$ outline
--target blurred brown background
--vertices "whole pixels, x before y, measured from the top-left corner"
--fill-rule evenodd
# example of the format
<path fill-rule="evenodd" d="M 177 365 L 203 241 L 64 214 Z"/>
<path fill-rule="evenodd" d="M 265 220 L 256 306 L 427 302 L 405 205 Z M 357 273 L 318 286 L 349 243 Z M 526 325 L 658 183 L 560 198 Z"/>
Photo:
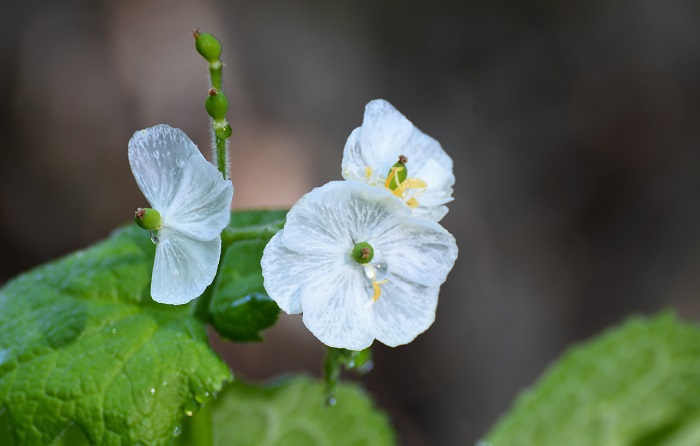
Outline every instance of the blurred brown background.
<path fill-rule="evenodd" d="M 182 129 L 208 154 L 208 121 L 202 106 L 207 87 L 205 62 L 195 53 L 189 31 L 194 25 L 218 35 L 224 44 L 225 80 L 231 104 L 234 207 L 288 206 L 313 187 L 339 178 L 343 144 L 352 129 L 361 124 L 364 104 L 375 97 L 389 100 L 422 130 L 439 140 L 455 161 L 455 199 L 442 223 L 457 237 L 461 256 L 443 289 L 435 325 L 411 345 L 394 349 L 376 346 L 375 370 L 363 380 L 399 428 L 403 445 L 468 445 L 480 437 L 514 399 L 564 348 L 632 315 L 673 307 L 686 318 L 700 319 L 700 3 L 691 0 L 551 1 L 342 1 L 66 1 L 29 0 L 4 4 L 0 18 L 0 283 L 26 269 L 102 239 L 145 203 L 132 177 L 125 152 L 133 131 L 163 122 Z M 237 373 L 259 379 L 295 369 L 319 373 L 323 349 L 295 317 L 285 317 L 262 345 L 219 345 Z"/>

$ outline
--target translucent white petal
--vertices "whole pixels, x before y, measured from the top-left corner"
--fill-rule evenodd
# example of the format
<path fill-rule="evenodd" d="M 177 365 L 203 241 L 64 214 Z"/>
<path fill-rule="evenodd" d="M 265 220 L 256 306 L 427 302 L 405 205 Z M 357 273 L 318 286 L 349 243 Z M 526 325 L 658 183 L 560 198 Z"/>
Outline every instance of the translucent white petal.
<path fill-rule="evenodd" d="M 216 274 L 221 248 L 221 238 L 217 237 L 210 241 L 203 241 L 195 239 L 171 229 L 165 228 L 159 231 L 159 241 L 157 246 L 152 278 L 151 295 L 154 300 L 161 303 L 178 305 L 187 303 L 202 294 L 207 286 L 211 284 Z"/>
<path fill-rule="evenodd" d="M 453 266 L 458 254 L 458 250 L 454 237 L 437 223 L 417 218 L 394 218 L 386 220 L 370 242 L 374 247 L 375 255 L 381 255 L 388 264 L 389 272 L 416 283 L 427 286 L 436 286 L 442 284 Z"/>
<path fill-rule="evenodd" d="M 284 244 L 287 248 L 300 253 L 333 253 L 348 257 L 354 244 L 363 241 L 370 237 L 375 227 L 390 216 L 408 216 L 411 212 L 401 201 L 383 189 L 378 189 L 359 183 L 343 181 L 335 181 L 315 189 L 308 193 L 294 205 L 288 214 L 284 234 Z"/>
<path fill-rule="evenodd" d="M 377 178 L 386 178 L 391 168 L 398 160 L 399 154 L 408 157 L 407 168 L 409 177 L 421 179 L 427 183 L 427 188 L 416 197 L 420 204 L 419 208 L 425 207 L 434 208 L 429 211 L 423 210 L 414 212 L 414 214 L 437 221 L 447 213 L 446 207 L 438 207 L 452 200 L 454 180 L 453 163 L 437 141 L 417 129 L 403 116 L 384 100 L 374 100 L 367 105 L 363 125 L 352 132 L 345 146 L 342 164 L 342 176 L 347 180 L 376 184 L 379 189 L 384 187 L 382 180 L 377 183 Z M 372 173 L 368 179 L 366 167 L 370 167 Z"/>
<path fill-rule="evenodd" d="M 415 209 L 414 208 L 412 215 L 417 217 L 436 222 L 440 221 L 448 212 L 448 207 L 443 205 L 435 206 L 422 206 L 422 205 Z"/>
<path fill-rule="evenodd" d="M 342 174 L 344 179 L 354 181 L 367 182 L 365 167 L 370 165 L 370 161 L 365 158 L 365 152 L 362 147 L 360 136 L 362 131 L 362 127 L 358 127 L 352 131 L 346 142 L 343 154 L 341 165 Z"/>
<path fill-rule="evenodd" d="M 374 165 L 390 156 L 396 150 L 396 146 L 402 146 L 410 136 L 414 128 L 413 124 L 402 114 L 395 109 L 390 103 L 382 99 L 378 99 L 369 102 L 366 106 L 362 126 L 360 141 L 364 150 L 370 152 L 365 154 L 366 159 Z"/>
<path fill-rule="evenodd" d="M 374 339 L 374 319 L 370 308 L 365 306 L 368 300 L 368 295 L 366 287 L 366 280 L 360 268 L 352 268 L 341 271 L 329 271 L 311 286 L 307 286 L 302 294 L 303 322 L 312 333 L 322 342 L 328 346 L 353 350 L 361 350 L 370 346 Z"/>
<path fill-rule="evenodd" d="M 272 238 L 265 248 L 261 262 L 265 288 L 268 294 L 278 305 L 284 311 L 289 314 L 297 314 L 302 312 L 301 296 L 305 287 L 315 287 L 329 274 L 341 274 L 341 270 L 345 267 L 343 257 L 338 255 L 323 255 L 301 254 L 287 249 L 283 243 L 283 229 Z"/>
<path fill-rule="evenodd" d="M 175 191 L 174 196 L 169 207 L 160 211 L 164 227 L 172 228 L 199 240 L 211 240 L 219 236 L 224 228 L 228 225 L 230 217 L 230 207 L 233 194 L 233 187 L 230 180 L 224 180 L 222 174 L 197 151 L 194 155 L 187 160 L 183 175 Z"/>
<path fill-rule="evenodd" d="M 342 163 L 342 169 L 344 173 L 348 169 L 360 177 L 364 177 L 364 170 L 366 166 L 381 170 L 382 175 L 386 175 L 390 167 L 397 161 L 400 154 L 400 148 L 404 146 L 414 130 L 414 125 L 399 112 L 389 103 L 381 98 L 369 102 L 366 106 L 362 126 L 352 132 L 346 143 Z"/>
<path fill-rule="evenodd" d="M 429 287 L 403 280 L 390 274 L 388 283 L 382 285 L 382 293 L 380 297 L 371 307 L 374 315 L 376 339 L 385 344 L 392 347 L 408 343 L 431 326 L 435 318 L 435 312 L 438 300 L 439 286 Z"/>
<path fill-rule="evenodd" d="M 408 159 L 407 165 L 409 177 L 419 178 L 427 183 L 427 188 L 417 198 L 422 206 L 428 207 L 443 204 L 453 200 L 452 196 L 455 179 L 453 172 L 453 161 L 444 151 L 437 141 L 416 129 L 409 141 L 406 155 Z"/>
<path fill-rule="evenodd" d="M 163 124 L 135 132 L 128 145 L 128 155 L 131 168 L 138 185 L 146 198 L 153 208 L 161 211 L 167 208 L 173 199 L 178 188 L 189 158 L 199 151 L 192 141 L 181 130 Z"/>

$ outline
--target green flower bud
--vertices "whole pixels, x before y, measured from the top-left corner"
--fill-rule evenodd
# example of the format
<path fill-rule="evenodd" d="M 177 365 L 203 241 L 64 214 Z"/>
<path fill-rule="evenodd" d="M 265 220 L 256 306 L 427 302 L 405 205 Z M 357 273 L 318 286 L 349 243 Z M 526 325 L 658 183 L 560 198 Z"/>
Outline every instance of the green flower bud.
<path fill-rule="evenodd" d="M 369 243 L 365 242 L 361 242 L 356 244 L 353 248 L 351 255 L 354 260 L 361 264 L 365 264 L 370 262 L 374 256 L 374 252 L 373 248 Z"/>
<path fill-rule="evenodd" d="M 390 189 L 390 190 L 394 190 L 408 177 L 406 164 L 408 160 L 404 155 L 399 155 L 399 161 L 392 166 L 389 171 L 387 178 L 387 183 L 386 187 Z"/>
<path fill-rule="evenodd" d="M 198 53 L 204 57 L 209 63 L 217 62 L 221 56 L 222 48 L 220 41 L 212 35 L 208 33 L 201 33 L 197 32 L 193 32 L 195 39 L 195 47 Z"/>
<path fill-rule="evenodd" d="M 216 136 L 221 139 L 226 139 L 230 137 L 232 133 L 232 129 L 230 125 L 226 124 L 225 126 L 218 128 L 216 128 L 215 133 L 216 131 Z"/>
<path fill-rule="evenodd" d="M 149 230 L 153 230 L 157 229 L 161 227 L 161 218 L 159 213 L 157 210 L 150 208 L 138 208 L 135 212 L 134 219 L 137 225 L 143 229 Z"/>
<path fill-rule="evenodd" d="M 215 121 L 219 121 L 224 120 L 229 105 L 228 100 L 223 92 L 216 91 L 215 87 L 209 90 L 209 95 L 205 101 L 205 107 L 208 113 Z"/>

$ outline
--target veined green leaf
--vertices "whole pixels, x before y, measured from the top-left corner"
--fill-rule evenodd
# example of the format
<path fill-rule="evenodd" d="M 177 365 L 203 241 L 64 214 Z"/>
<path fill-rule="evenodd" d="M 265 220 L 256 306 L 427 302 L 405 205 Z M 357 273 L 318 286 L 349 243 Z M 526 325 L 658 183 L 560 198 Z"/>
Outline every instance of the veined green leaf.
<path fill-rule="evenodd" d="M 672 314 L 663 314 L 650 319 L 636 318 L 566 353 L 544 376 L 536 386 L 519 397 L 511 411 L 499 422 L 487 437 L 483 445 L 594 446 L 691 446 L 700 444 L 700 327 L 680 322 Z"/>
<path fill-rule="evenodd" d="M 231 244 L 224 256 L 213 289 L 209 309 L 212 322 L 214 326 L 221 335 L 231 340 L 241 342 L 262 341 L 261 331 L 272 326 L 277 321 L 280 310 L 275 302 L 268 297 L 263 286 L 263 280 L 260 262 L 267 240 L 241 240 Z"/>
<path fill-rule="evenodd" d="M 280 311 L 276 303 L 269 298 L 265 292 L 260 263 L 265 245 L 276 232 L 283 227 L 287 211 L 281 210 L 265 211 L 264 210 L 234 212 L 228 228 L 223 233 L 225 249 L 216 279 L 210 290 L 207 318 L 224 338 L 239 342 L 262 341 L 261 331 L 273 325 L 277 320 Z"/>
<path fill-rule="evenodd" d="M 305 377 L 296 377 L 261 386 L 236 381 L 226 388 L 213 406 L 214 432 L 215 446 L 336 446 L 363 445 L 382 446 L 395 444 L 394 434 L 385 415 L 373 406 L 371 401 L 361 389 L 351 384 L 343 383 L 338 386 L 336 405 L 330 406 L 325 403 L 324 384 Z"/>
<path fill-rule="evenodd" d="M 4 411 L 17 445 L 49 445 L 70 426 L 78 426 L 93 445 L 169 445 L 173 430 L 186 411 L 194 410 L 230 378 L 230 370 L 210 348 L 204 325 L 192 316 L 190 306 L 175 307 L 154 303 L 149 296 L 150 279 L 155 247 L 144 230 L 131 226 L 118 231 L 104 242 L 19 276 L 0 290 L 0 411 Z"/>

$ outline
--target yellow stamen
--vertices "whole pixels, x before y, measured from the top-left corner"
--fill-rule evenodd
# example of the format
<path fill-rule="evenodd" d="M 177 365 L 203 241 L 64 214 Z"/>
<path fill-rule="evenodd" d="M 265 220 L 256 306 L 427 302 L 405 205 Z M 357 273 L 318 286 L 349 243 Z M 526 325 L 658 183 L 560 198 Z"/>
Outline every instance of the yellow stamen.
<path fill-rule="evenodd" d="M 366 179 L 370 179 L 372 175 L 373 170 L 370 166 L 366 166 L 365 169 L 365 175 Z"/>
<path fill-rule="evenodd" d="M 388 282 L 388 278 L 380 281 L 375 281 L 373 278 L 372 283 L 372 285 L 374 292 L 372 299 L 372 303 L 376 302 L 379 298 L 381 294 L 381 290 L 380 285 L 384 284 Z"/>
<path fill-rule="evenodd" d="M 416 209 L 419 205 L 418 199 L 417 201 L 416 198 L 410 198 L 410 199 L 406 201 L 406 205 L 407 205 L 412 209 Z"/>
<path fill-rule="evenodd" d="M 427 184 L 425 181 L 415 178 L 407 178 L 401 185 L 407 189 L 411 188 L 414 189 L 423 189 L 427 188 Z"/>

